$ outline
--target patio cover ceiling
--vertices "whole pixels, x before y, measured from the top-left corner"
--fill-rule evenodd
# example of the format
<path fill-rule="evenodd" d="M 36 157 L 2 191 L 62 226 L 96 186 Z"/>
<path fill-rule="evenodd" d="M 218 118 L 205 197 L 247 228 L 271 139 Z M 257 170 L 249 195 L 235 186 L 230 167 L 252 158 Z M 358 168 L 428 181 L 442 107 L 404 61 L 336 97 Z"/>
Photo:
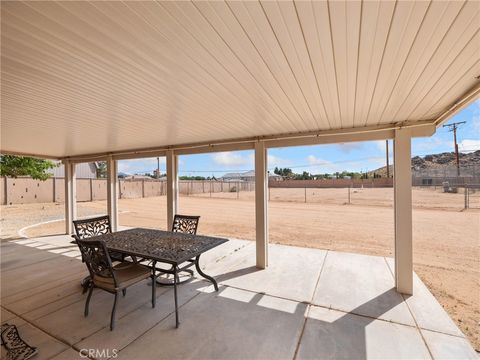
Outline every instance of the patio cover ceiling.
<path fill-rule="evenodd" d="M 198 143 L 213 143 L 224 140 L 253 139 L 261 136 L 307 134 L 356 128 L 370 131 L 391 125 L 422 122 L 439 124 L 460 107 L 478 97 L 480 68 L 480 2 L 353 2 L 59 2 L 15 2 L 1 2 L 2 37 L 1 52 L 1 151 L 57 157 L 63 157 Z"/>

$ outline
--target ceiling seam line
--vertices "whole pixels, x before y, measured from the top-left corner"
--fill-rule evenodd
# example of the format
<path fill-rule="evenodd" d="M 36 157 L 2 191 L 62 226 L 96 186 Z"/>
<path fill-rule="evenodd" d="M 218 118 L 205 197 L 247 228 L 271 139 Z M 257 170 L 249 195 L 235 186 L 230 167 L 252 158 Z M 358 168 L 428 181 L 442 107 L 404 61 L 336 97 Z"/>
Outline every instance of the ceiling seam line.
<path fill-rule="evenodd" d="M 242 29 L 244 33 L 249 40 L 252 45 L 255 49 L 257 53 L 260 57 L 267 68 L 277 83 L 279 87 L 282 91 L 290 103 L 292 107 L 301 119 L 302 118 L 303 118 L 294 104 L 281 85 L 280 82 L 274 74 L 272 70 L 270 68 L 258 49 L 246 31 L 244 27 L 238 19 L 236 15 L 233 11 L 228 3 L 229 2 L 225 2 L 226 6 L 227 6 L 238 23 Z M 254 22 L 253 19 L 252 22 Z"/>
<path fill-rule="evenodd" d="M 362 27 L 363 11 L 363 7 L 364 3 L 365 2 L 361 1 L 360 6 L 360 14 L 359 27 L 358 34 L 359 32 L 357 43 L 357 55 L 356 68 L 355 83 L 354 100 L 353 104 L 354 104 L 353 110 L 352 123 L 352 127 L 356 126 L 355 125 L 356 104 L 357 98 L 358 80 L 358 76 L 360 57 L 360 47 L 362 36 Z"/>
<path fill-rule="evenodd" d="M 293 70 L 286 54 L 283 50 L 283 48 L 280 44 L 280 42 L 273 28 L 273 26 L 269 19 L 269 23 L 279 45 L 284 55 L 298 85 L 307 105 L 307 106 L 311 113 L 313 119 L 318 126 L 315 113 L 312 109 L 312 107 L 309 102 L 298 79 Z M 299 57 L 297 49 L 295 46 L 295 41 L 293 41 L 291 32 L 290 32 L 289 28 L 286 24 L 285 18 L 283 13 L 280 7 L 278 10 L 280 14 L 284 26 L 285 26 L 288 37 L 295 51 L 295 55 L 297 59 L 301 73 L 303 73 L 304 79 L 308 78 L 302 63 Z M 266 17 L 266 13 L 262 4 L 262 9 Z M 275 4 L 279 7 L 278 3 Z"/>
<path fill-rule="evenodd" d="M 187 29 L 183 27 L 184 31 L 189 34 L 190 37 L 197 42 L 198 45 L 218 64 L 234 81 L 241 90 L 247 94 L 250 93 L 246 87 L 233 75 L 231 71 L 224 66 L 220 60 L 219 60 Z M 279 109 L 271 108 L 276 112 L 273 113 L 267 108 L 262 105 L 262 109 L 271 116 L 271 118 L 277 122 L 276 117 L 280 114 L 281 116 L 282 111 L 278 112 Z M 163 7 L 164 9 L 175 22 L 180 26 L 182 26 L 178 19 L 174 16 L 166 9 L 164 7 L 161 3 L 155 3 L 159 6 Z M 215 77 L 212 78 L 216 81 L 219 82 Z M 268 123 L 267 125 L 271 128 L 272 126 Z M 283 112 L 283 116 L 287 116 Z M 207 73 L 211 76 L 209 72 Z"/>
<path fill-rule="evenodd" d="M 373 91 L 371 97 L 364 124 L 365 127 L 368 122 L 369 114 L 370 114 L 371 108 L 375 95 L 377 87 L 377 84 L 380 72 L 381 71 L 384 59 L 386 47 L 388 43 L 390 36 L 392 27 L 393 19 L 394 18 L 398 3 L 398 0 L 395 0 L 395 3 L 390 20 L 389 27 L 386 38 L 384 42 L 384 44 L 381 58 L 377 73 L 375 79 Z"/>
<path fill-rule="evenodd" d="M 209 77 L 218 85 L 225 90 L 232 96 L 232 100 L 235 100 L 239 101 L 237 104 L 244 107 L 247 105 L 244 102 L 240 101 L 238 96 L 235 94 L 227 87 L 208 71 L 208 69 L 198 62 L 186 52 L 182 51 L 183 54 L 191 61 L 202 69 L 206 73 L 207 77 Z M 141 18 L 145 22 L 158 34 L 163 37 L 168 41 L 170 41 L 161 33 L 160 33 L 158 29 L 150 24 L 146 19 L 135 11 L 136 10 L 131 9 L 131 11 L 135 13 L 137 17 Z M 207 89 L 215 96 L 215 91 L 209 87 L 204 87 Z M 242 115 L 244 119 L 250 119 L 246 113 Z M 248 130 L 248 125 L 244 125 L 245 129 Z M 229 103 L 232 104 L 236 104 L 230 100 Z M 201 84 L 198 80 L 197 82 Z"/>
<path fill-rule="evenodd" d="M 417 104 L 414 109 L 410 112 L 406 118 L 408 119 L 415 111 L 418 107 L 421 102 L 427 97 L 436 84 L 437 84 L 454 63 L 460 55 L 470 43 L 474 40 L 476 35 L 480 32 L 480 29 L 477 29 L 475 33 L 473 35 L 462 48 L 455 57 L 450 63 L 444 70 L 427 92 L 426 91 L 423 97 L 422 95 L 422 98 Z"/>
<path fill-rule="evenodd" d="M 418 37 L 420 31 L 423 25 L 427 15 L 432 3 L 430 1 L 426 10 L 419 25 L 418 30 L 415 34 L 405 58 L 392 88 L 379 118 L 377 122 L 377 125 L 381 123 L 383 116 L 388 105 L 390 101 L 391 97 L 400 78 L 410 55 Z"/>
<path fill-rule="evenodd" d="M 267 21 L 272 32 L 276 40 L 277 44 L 283 55 L 293 77 L 294 78 L 298 88 L 310 112 L 313 119 L 315 119 L 315 116 L 306 98 L 302 88 L 294 71 L 293 70 L 291 65 L 287 57 L 275 31 L 274 30 L 270 20 L 266 13 L 266 12 L 260 0 L 258 0 L 258 2 L 262 10 L 264 16 Z M 309 126 L 302 117 L 302 120 L 304 124 L 308 129 L 310 127 Z"/>
<path fill-rule="evenodd" d="M 313 74 L 314 74 L 316 86 L 322 103 L 322 105 L 326 118 L 329 128 L 332 128 L 327 111 L 323 97 L 321 93 L 318 81 L 318 77 L 315 70 L 311 56 L 310 51 L 308 47 L 304 32 L 304 30 L 299 16 L 298 11 L 296 4 L 296 2 L 293 2 L 293 6 L 294 6 L 297 18 L 301 31 L 304 42 L 305 47 L 309 58 L 310 65 L 312 69 Z"/>
<path fill-rule="evenodd" d="M 467 2 L 464 2 L 456 15 L 440 40 L 437 46 L 428 60 L 420 73 L 418 77 L 419 78 L 423 75 L 428 66 L 437 52 L 442 43 L 445 38 L 458 17 L 460 13 L 463 9 L 466 3 Z M 404 99 L 400 105 L 397 109 L 393 117 L 394 118 L 396 117 L 401 108 L 405 103 L 407 99 L 412 93 L 417 83 L 416 81 L 410 88 L 410 89 L 404 98 Z M 445 9 L 444 14 L 446 11 Z"/>
<path fill-rule="evenodd" d="M 458 83 L 459 82 L 464 79 L 465 76 L 474 68 L 479 64 L 480 64 L 480 60 L 478 60 L 472 64 L 462 75 L 458 80 L 447 89 L 449 90 L 444 91 L 439 97 L 438 95 L 438 99 L 422 116 L 430 112 L 435 106 L 443 97 L 446 94 L 452 90 Z"/>
<path fill-rule="evenodd" d="M 227 47 L 231 52 L 237 59 L 244 68 L 250 75 L 254 81 L 271 100 L 272 102 L 291 124 L 292 126 L 296 128 L 294 123 L 273 98 L 269 93 L 256 78 L 251 72 L 248 67 L 247 67 L 236 53 L 219 33 L 217 30 L 210 22 L 205 16 L 198 8 L 192 0 L 193 7 L 194 6 L 198 12 L 204 19 L 209 25 L 212 29 Z M 297 130 L 298 132 L 298 127 Z"/>
<path fill-rule="evenodd" d="M 335 48 L 333 38 L 332 19 L 331 21 L 330 4 L 328 0 L 327 3 L 327 10 L 329 23 L 330 35 L 330 39 L 332 50 L 332 56 L 334 68 L 335 81 L 336 87 L 337 99 L 337 103 L 339 111 L 340 117 L 340 128 L 343 128 L 342 111 L 340 103 L 340 96 L 338 82 L 337 70 L 335 54 Z"/>
<path fill-rule="evenodd" d="M 464 3 L 462 7 L 452 22 L 442 38 L 434 53 L 429 60 L 422 71 L 421 75 L 423 75 L 434 56 L 442 44 L 443 41 L 448 34 L 459 15 L 462 11 L 466 3 Z M 458 57 L 465 48 L 471 41 L 474 37 L 478 30 L 477 30 L 472 37 L 460 51 L 447 68 L 442 74 L 443 75 L 448 68 Z M 406 102 L 408 97 L 413 91 L 415 87 L 412 88 L 408 95 L 404 99 L 401 105 L 398 109 L 395 115 L 399 112 L 401 108 Z M 434 83 L 422 98 L 422 100 L 417 104 L 420 104 L 428 93 L 434 87 L 436 83 Z M 413 112 L 419 106 L 417 105 L 414 110 L 410 112 L 407 118 L 410 117 Z M 474 16 L 467 26 L 471 24 L 475 18 Z"/>

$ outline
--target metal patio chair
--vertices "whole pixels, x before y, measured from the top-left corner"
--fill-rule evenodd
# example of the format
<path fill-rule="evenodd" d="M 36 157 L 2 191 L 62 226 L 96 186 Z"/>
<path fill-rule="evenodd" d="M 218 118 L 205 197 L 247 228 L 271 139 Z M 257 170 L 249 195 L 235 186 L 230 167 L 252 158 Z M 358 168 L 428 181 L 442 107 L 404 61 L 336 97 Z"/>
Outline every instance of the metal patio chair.
<path fill-rule="evenodd" d="M 123 262 L 113 266 L 112 261 L 104 241 L 84 240 L 77 239 L 77 243 L 90 274 L 92 280 L 89 285 L 89 292 L 86 301 L 84 314 L 87 318 L 89 311 L 89 304 L 94 288 L 98 288 L 113 294 L 115 296 L 111 314 L 110 329 L 113 330 L 115 325 L 115 316 L 118 294 L 121 290 L 124 297 L 127 288 L 145 279 L 150 278 L 155 282 L 155 269 L 135 262 Z M 152 285 L 152 308 L 155 308 L 155 291 L 156 287 Z"/>
<path fill-rule="evenodd" d="M 173 222 L 171 232 L 179 232 L 187 234 L 195 235 L 197 231 L 199 222 L 200 216 L 196 216 L 175 214 Z M 189 259 L 187 265 L 180 267 L 182 268 L 177 267 L 177 284 L 181 284 L 186 282 L 190 280 L 193 275 L 193 271 L 189 268 L 195 265 L 195 259 Z M 165 274 L 174 275 L 174 271 L 173 265 L 170 269 L 166 269 L 158 267 L 155 269 Z M 179 272 L 185 272 L 190 275 L 186 280 L 180 281 Z M 173 281 L 171 282 L 157 281 L 158 284 L 166 286 L 170 286 L 174 285 Z"/>
<path fill-rule="evenodd" d="M 83 240 L 91 237 L 109 233 L 112 233 L 110 219 L 108 215 L 103 216 L 73 221 L 74 228 L 76 235 L 71 235 L 73 236 L 75 244 L 77 239 Z M 121 262 L 125 261 L 125 255 L 117 252 L 111 252 L 109 253 L 111 260 Z M 83 279 L 81 283 L 83 288 L 83 294 L 88 290 L 89 283 L 91 279 L 89 275 Z"/>

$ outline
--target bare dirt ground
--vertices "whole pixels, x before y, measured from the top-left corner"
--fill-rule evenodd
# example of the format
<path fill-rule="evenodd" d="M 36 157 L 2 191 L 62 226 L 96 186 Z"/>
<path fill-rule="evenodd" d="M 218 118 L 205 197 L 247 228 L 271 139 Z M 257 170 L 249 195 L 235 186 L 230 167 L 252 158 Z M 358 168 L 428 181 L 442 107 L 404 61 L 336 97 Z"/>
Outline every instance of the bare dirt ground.
<path fill-rule="evenodd" d="M 414 205 L 413 217 L 414 235 L 414 266 L 415 270 L 457 324 L 468 337 L 476 349 L 480 350 L 480 211 L 475 196 L 470 204 L 478 209 L 463 210 L 464 194 L 445 194 L 433 189 L 414 189 L 413 195 Z M 385 256 L 393 256 L 393 189 L 356 189 L 351 192 L 351 201 L 348 205 L 348 189 L 307 189 L 307 202 L 305 202 L 305 189 L 271 189 L 269 208 L 270 225 L 270 241 L 276 243 Z M 180 197 L 180 213 L 201 215 L 199 233 L 211 234 L 244 239 L 255 239 L 253 193 L 238 193 L 231 193 L 203 194 L 192 197 Z M 122 199 L 119 203 L 121 225 L 166 228 L 166 197 L 139 199 Z M 63 217 L 63 206 L 52 204 L 31 204 L 29 205 L 2 206 L 2 238 L 14 237 L 21 223 L 28 224 Z M 62 220 L 31 228 L 25 231 L 28 237 L 62 232 L 64 225 Z M 106 213 L 106 202 L 78 203 L 79 216 Z"/>

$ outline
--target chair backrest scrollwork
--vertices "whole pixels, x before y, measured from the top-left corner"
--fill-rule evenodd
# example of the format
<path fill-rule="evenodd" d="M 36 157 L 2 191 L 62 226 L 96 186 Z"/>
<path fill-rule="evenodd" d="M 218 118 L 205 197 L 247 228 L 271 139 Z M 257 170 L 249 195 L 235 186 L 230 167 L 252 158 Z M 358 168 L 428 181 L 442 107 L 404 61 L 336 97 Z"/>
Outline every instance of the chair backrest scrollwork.
<path fill-rule="evenodd" d="M 114 272 L 112 262 L 105 244 L 103 241 L 86 240 L 82 240 L 77 237 L 76 241 L 81 252 L 83 260 L 84 260 L 92 278 L 98 277 L 112 279 L 116 287 L 117 283 Z"/>
<path fill-rule="evenodd" d="M 111 233 L 111 228 L 110 219 L 108 215 L 103 216 L 73 221 L 74 226 L 76 234 L 79 239 L 84 239 L 104 234 Z"/>
<path fill-rule="evenodd" d="M 175 214 L 174 219 L 172 227 L 172 232 L 178 232 L 195 235 L 197 231 L 200 216 L 195 216 L 183 215 Z"/>

